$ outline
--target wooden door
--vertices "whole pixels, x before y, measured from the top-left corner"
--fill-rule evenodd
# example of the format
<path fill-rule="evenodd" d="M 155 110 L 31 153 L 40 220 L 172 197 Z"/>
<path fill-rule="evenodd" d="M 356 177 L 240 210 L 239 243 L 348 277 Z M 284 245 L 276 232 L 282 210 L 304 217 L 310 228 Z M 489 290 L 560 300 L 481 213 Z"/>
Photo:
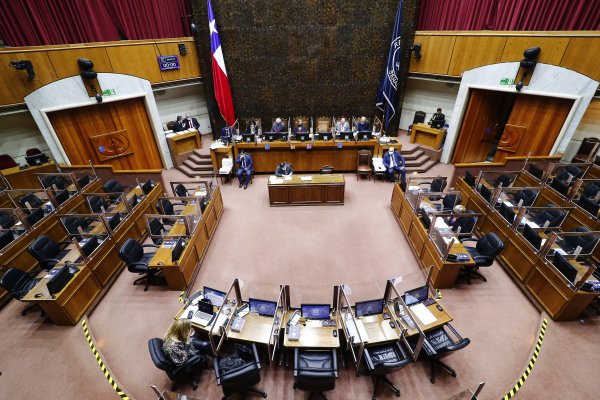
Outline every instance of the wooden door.
<path fill-rule="evenodd" d="M 493 161 L 498 162 L 504 161 L 506 157 L 515 156 L 538 155 L 549 155 L 558 135 L 564 124 L 573 104 L 573 100 L 560 98 L 522 94 L 518 94 L 510 115 L 499 142 Z"/>
<path fill-rule="evenodd" d="M 506 105 L 510 106 L 516 94 L 510 93 L 479 89 L 471 89 L 466 112 L 462 123 L 457 142 L 454 151 L 452 162 L 457 163 L 482 162 L 486 160 L 489 151 L 497 132 L 498 127 L 502 126 L 506 116 L 505 111 Z"/>
<path fill-rule="evenodd" d="M 98 104 L 53 112 L 48 114 L 49 119 L 72 165 L 86 165 L 90 159 L 95 165 L 106 164 L 113 165 L 115 170 L 157 169 L 164 168 L 157 144 L 149 121 L 144 102 L 142 98 L 136 98 L 115 102 Z"/>

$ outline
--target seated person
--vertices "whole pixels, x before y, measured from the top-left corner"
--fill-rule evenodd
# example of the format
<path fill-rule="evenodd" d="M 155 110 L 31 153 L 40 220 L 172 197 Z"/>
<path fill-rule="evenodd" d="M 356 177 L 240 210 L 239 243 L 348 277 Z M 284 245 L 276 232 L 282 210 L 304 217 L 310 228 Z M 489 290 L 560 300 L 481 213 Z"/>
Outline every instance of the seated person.
<path fill-rule="evenodd" d="M 350 130 L 350 126 L 348 122 L 347 122 L 345 118 L 342 118 L 336 123 L 335 128 L 335 129 L 337 133 L 344 132 L 349 132 Z"/>
<path fill-rule="evenodd" d="M 257 132 L 257 125 L 255 121 L 251 120 L 247 122 L 248 123 L 245 134 L 256 134 Z"/>
<path fill-rule="evenodd" d="M 276 167 L 275 174 L 277 177 L 286 176 L 292 175 L 292 168 L 290 164 L 285 162 L 282 162 Z"/>
<path fill-rule="evenodd" d="M 229 126 L 225 126 L 221 131 L 221 140 L 223 144 L 229 144 L 232 142 L 233 138 L 233 133 L 234 129 L 233 128 Z"/>
<path fill-rule="evenodd" d="M 459 218 L 455 216 L 449 216 L 451 217 L 447 217 L 445 221 L 449 226 L 453 227 Z M 466 213 L 467 210 L 465 206 L 458 204 L 453 209 L 453 213 Z"/>
<path fill-rule="evenodd" d="M 399 171 L 401 174 L 401 181 L 404 182 L 406 181 L 405 168 L 405 161 L 402 155 L 398 152 L 392 147 L 390 147 L 388 152 L 384 154 L 383 159 L 383 163 L 386 170 L 387 181 L 394 181 L 393 177 L 395 171 Z"/>
<path fill-rule="evenodd" d="M 294 134 L 299 133 L 306 133 L 308 132 L 306 128 L 304 127 L 303 122 L 301 119 L 298 119 L 296 127 L 294 128 L 292 133 Z"/>
<path fill-rule="evenodd" d="M 357 131 L 361 132 L 362 131 L 370 131 L 371 129 L 371 127 L 369 123 L 366 118 L 367 117 L 362 116 L 360 119 L 360 120 L 357 125 Z"/>
<path fill-rule="evenodd" d="M 429 125 L 430 125 L 434 128 L 443 128 L 445 124 L 445 116 L 442 112 L 442 108 L 437 108 L 437 112 L 433 114 L 431 120 L 429 121 Z"/>
<path fill-rule="evenodd" d="M 184 124 L 182 116 L 177 116 L 177 118 L 174 124 L 174 132 L 179 132 L 185 130 Z"/>
<path fill-rule="evenodd" d="M 251 176 L 253 172 L 253 163 L 252 158 L 249 154 L 244 152 L 242 149 L 235 161 L 239 166 L 236 175 L 239 181 L 239 187 L 244 186 L 244 189 L 247 189 L 248 184 L 250 181 Z"/>
<path fill-rule="evenodd" d="M 281 118 L 278 118 L 274 121 L 276 122 L 272 125 L 271 132 L 280 133 L 285 132 L 285 125 L 282 121 Z"/>
<path fill-rule="evenodd" d="M 189 319 L 179 319 L 172 324 L 165 335 L 163 345 L 163 351 L 168 358 L 177 366 L 183 366 L 190 357 L 199 356 L 206 359 L 205 352 L 211 352 L 207 347 L 207 343 L 200 340 L 194 337 L 194 332 Z"/>
<path fill-rule="evenodd" d="M 192 118 L 190 113 L 186 113 L 186 118 L 183 122 L 184 129 L 199 129 L 200 125 L 200 124 L 196 118 Z"/>

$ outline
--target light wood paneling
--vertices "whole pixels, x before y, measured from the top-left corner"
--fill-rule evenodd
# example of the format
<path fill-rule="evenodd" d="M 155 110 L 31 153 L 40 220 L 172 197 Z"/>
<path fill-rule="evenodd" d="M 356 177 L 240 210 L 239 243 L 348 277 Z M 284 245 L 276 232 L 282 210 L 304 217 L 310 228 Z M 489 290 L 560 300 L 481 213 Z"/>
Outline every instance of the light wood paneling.
<path fill-rule="evenodd" d="M 448 72 L 449 75 L 455 75 L 459 76 L 465 71 L 481 66 L 497 63 L 500 61 L 507 39 L 506 37 L 488 36 L 460 36 L 456 38 Z"/>
<path fill-rule="evenodd" d="M 506 62 L 519 61 L 524 58 L 523 53 L 527 48 L 538 46 L 542 49 L 537 61 L 558 66 L 570 40 L 568 37 L 508 37 L 505 48 L 501 58 L 501 62 Z"/>
<path fill-rule="evenodd" d="M 113 165 L 115 170 L 132 170 L 162 168 L 163 166 L 142 98 L 138 98 L 108 103 L 102 103 L 74 109 L 70 109 L 53 112 L 48 114 L 49 118 L 58 137 L 71 163 L 80 165 L 87 164 L 90 159 L 97 165 Z M 127 150 L 123 155 L 105 160 L 101 158 L 95 146 L 90 138 L 99 135 L 120 130 L 125 130 L 122 148 Z"/>
<path fill-rule="evenodd" d="M 452 36 L 425 36 L 415 35 L 414 43 L 421 43 L 422 47 L 421 51 L 422 57 L 419 59 L 411 58 L 411 62 L 409 72 L 427 73 L 444 75 L 448 74 L 448 68 L 456 37 Z"/>
<path fill-rule="evenodd" d="M 105 48 L 109 57 L 113 68 L 115 72 L 131 75 L 146 79 L 153 83 L 161 82 L 162 78 L 158 63 L 156 50 L 154 44 L 142 44 L 130 46 L 114 46 Z"/>
<path fill-rule="evenodd" d="M 94 70 L 97 72 L 113 72 L 113 70 L 105 48 L 104 47 L 90 48 L 80 47 L 82 48 L 55 50 L 57 51 L 48 51 L 48 55 L 55 71 L 58 79 L 60 79 L 76 75 L 79 75 L 80 71 L 77 61 L 80 58 L 86 58 L 90 60 L 94 63 Z"/>
<path fill-rule="evenodd" d="M 597 38 L 571 38 L 560 63 L 561 66 L 577 71 L 588 76 L 597 81 L 600 81 L 600 63 L 598 59 L 597 53 L 600 48 L 600 38 L 596 37 Z"/>
<path fill-rule="evenodd" d="M 158 43 L 156 45 L 157 56 L 178 55 L 180 62 L 180 70 L 175 70 L 161 71 L 162 81 L 169 81 L 193 78 L 200 76 L 200 67 L 195 45 L 194 41 L 180 41 L 182 42 Z M 187 51 L 186 55 L 180 55 L 178 45 L 181 43 L 185 44 Z"/>
<path fill-rule="evenodd" d="M 4 105 L 8 104 L 23 103 L 26 95 L 39 88 L 57 79 L 57 77 L 49 58 L 46 52 L 36 51 L 33 52 L 0 53 L 0 104 Z M 9 66 L 10 61 L 28 60 L 32 62 L 36 77 L 30 81 L 26 70 L 17 70 Z"/>

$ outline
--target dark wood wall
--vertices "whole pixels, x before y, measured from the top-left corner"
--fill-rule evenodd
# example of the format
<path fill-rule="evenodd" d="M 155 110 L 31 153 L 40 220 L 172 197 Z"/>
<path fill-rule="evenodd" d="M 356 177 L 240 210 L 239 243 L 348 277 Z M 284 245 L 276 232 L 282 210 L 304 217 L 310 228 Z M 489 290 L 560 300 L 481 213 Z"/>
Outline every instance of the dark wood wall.
<path fill-rule="evenodd" d="M 372 116 L 376 114 L 375 97 L 384 72 L 394 22 L 399 0 L 366 1 L 362 0 L 341 1 L 325 0 L 221 0 L 212 2 L 232 91 L 237 117 L 259 116 L 269 124 L 274 116 L 364 115 Z M 206 0 L 191 0 L 196 23 L 199 28 L 196 38 L 209 99 L 209 106 L 214 132 L 224 125 L 213 99 L 211 60 Z M 408 51 L 414 32 L 417 0 L 405 0 L 403 4 L 404 71 L 408 69 Z M 404 90 L 404 79 L 400 84 L 401 98 Z"/>

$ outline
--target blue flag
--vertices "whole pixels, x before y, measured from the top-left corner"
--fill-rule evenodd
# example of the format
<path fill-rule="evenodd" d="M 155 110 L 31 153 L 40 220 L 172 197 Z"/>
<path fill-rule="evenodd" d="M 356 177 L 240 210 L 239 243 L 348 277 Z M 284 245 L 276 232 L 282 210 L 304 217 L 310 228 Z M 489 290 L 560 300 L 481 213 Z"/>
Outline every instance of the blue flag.
<path fill-rule="evenodd" d="M 395 114 L 398 101 L 398 88 L 401 52 L 400 53 L 401 42 L 402 8 L 403 2 L 400 1 L 398 8 L 390 46 L 385 73 L 377 94 L 376 106 L 383 111 L 385 111 L 384 128 L 387 132 L 389 122 Z"/>

